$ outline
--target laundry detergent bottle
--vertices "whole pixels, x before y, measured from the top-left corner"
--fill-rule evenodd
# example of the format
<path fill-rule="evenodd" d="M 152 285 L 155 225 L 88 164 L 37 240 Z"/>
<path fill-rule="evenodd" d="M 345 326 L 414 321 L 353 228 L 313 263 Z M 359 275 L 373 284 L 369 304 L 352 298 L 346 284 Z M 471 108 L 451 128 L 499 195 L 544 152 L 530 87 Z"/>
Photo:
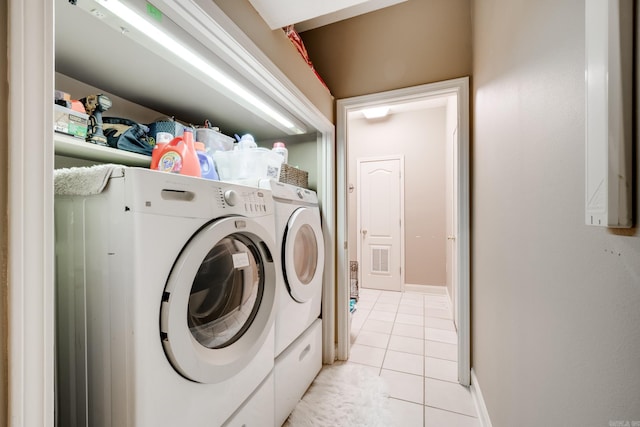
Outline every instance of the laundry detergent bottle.
<path fill-rule="evenodd" d="M 168 143 L 173 139 L 173 135 L 167 132 L 158 132 L 156 136 L 156 142 L 152 151 L 152 156 L 150 168 L 157 170 L 162 150 L 166 145 Z"/>
<path fill-rule="evenodd" d="M 206 151 L 205 144 L 201 142 L 194 142 L 201 169 L 201 177 L 206 179 L 215 180 L 220 180 L 216 171 L 212 157 Z"/>
<path fill-rule="evenodd" d="M 184 131 L 183 136 L 174 138 L 161 149 L 157 166 L 157 170 L 185 175 L 200 177 L 201 173 L 200 163 L 195 149 L 192 130 L 187 127 Z"/>
<path fill-rule="evenodd" d="M 288 164 L 288 151 L 285 145 L 285 143 L 281 142 L 275 142 L 273 145 L 272 151 L 282 156 L 283 158 L 283 163 Z"/>

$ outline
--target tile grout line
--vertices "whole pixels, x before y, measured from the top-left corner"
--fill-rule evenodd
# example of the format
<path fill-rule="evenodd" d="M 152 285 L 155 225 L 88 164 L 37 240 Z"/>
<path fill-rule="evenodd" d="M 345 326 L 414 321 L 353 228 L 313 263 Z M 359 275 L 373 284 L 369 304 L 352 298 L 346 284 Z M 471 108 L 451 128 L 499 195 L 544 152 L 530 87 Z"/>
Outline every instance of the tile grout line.
<path fill-rule="evenodd" d="M 455 411 L 454 411 L 447 409 L 429 405 L 425 404 L 424 407 L 426 407 L 439 410 L 466 417 L 473 419 L 480 419 L 476 416 L 474 416 Z"/>
<path fill-rule="evenodd" d="M 419 375 L 408 372 L 400 371 L 393 369 L 383 368 L 389 351 L 413 355 L 417 354 L 406 351 L 390 349 L 391 341 L 394 336 L 411 339 L 420 339 L 413 336 L 398 335 L 394 333 L 397 322 L 398 314 L 415 315 L 411 313 L 400 313 L 399 309 L 402 299 L 398 300 L 392 323 L 384 351 L 383 361 L 377 371 L 380 377 L 383 369 L 403 374 L 421 377 L 422 381 L 422 404 L 418 404 L 413 401 L 389 396 L 389 399 L 393 399 L 417 405 L 421 407 L 423 427 L 427 426 L 427 420 L 425 414 L 426 407 L 435 409 L 467 418 L 476 419 L 478 418 L 464 413 L 426 404 L 425 390 L 427 378 L 431 380 L 439 381 L 451 384 L 457 384 L 457 382 L 439 378 L 432 377 L 427 375 L 427 357 L 447 362 L 457 363 L 457 360 L 452 360 L 441 357 L 427 355 L 427 341 L 448 345 L 457 345 L 453 343 L 431 339 L 427 339 L 426 328 L 448 332 L 454 332 L 457 336 L 457 331 L 449 329 L 444 329 L 427 325 L 426 318 L 432 318 L 442 320 L 452 321 L 451 317 L 442 317 L 430 315 L 428 317 L 426 311 L 426 300 L 427 296 L 423 296 L 422 303 L 423 321 L 422 325 L 417 325 L 405 324 L 412 326 L 420 327 L 422 339 L 422 360 L 423 374 Z M 380 297 L 384 295 L 384 290 L 377 295 L 372 306 L 369 311 L 369 315 L 375 309 L 375 305 L 380 301 Z M 370 319 L 366 316 L 356 336 L 359 335 L 365 322 Z M 359 344 L 368 347 L 377 348 L 364 344 Z M 432 308 L 440 309 L 445 307 L 429 307 Z M 377 309 L 377 311 L 391 311 Z M 392 304 L 385 301 L 384 304 Z M 381 334 L 388 335 L 380 332 L 376 332 Z"/>

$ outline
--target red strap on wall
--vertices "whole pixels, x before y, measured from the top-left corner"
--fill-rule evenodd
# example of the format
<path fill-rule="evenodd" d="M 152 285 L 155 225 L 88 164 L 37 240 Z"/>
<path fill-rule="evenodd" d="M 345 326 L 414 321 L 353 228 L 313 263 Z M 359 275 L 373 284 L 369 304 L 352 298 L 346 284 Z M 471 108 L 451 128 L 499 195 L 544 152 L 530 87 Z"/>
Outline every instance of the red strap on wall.
<path fill-rule="evenodd" d="M 295 29 L 293 25 L 288 26 L 283 28 L 284 32 L 294 45 L 302 57 L 312 70 L 318 79 L 328 91 L 329 88 L 315 69 L 310 59 L 307 51 L 304 45 L 304 43 L 297 31 Z"/>

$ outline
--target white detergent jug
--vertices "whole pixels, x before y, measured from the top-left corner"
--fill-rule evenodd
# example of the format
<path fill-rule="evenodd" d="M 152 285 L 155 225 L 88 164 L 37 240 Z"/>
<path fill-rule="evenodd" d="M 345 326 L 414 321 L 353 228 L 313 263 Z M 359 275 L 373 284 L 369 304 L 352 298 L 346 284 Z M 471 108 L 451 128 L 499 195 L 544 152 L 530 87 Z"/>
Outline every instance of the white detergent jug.
<path fill-rule="evenodd" d="M 283 157 L 283 163 L 288 164 L 288 151 L 283 142 L 275 142 L 273 145 L 272 151 L 276 153 L 277 153 Z"/>

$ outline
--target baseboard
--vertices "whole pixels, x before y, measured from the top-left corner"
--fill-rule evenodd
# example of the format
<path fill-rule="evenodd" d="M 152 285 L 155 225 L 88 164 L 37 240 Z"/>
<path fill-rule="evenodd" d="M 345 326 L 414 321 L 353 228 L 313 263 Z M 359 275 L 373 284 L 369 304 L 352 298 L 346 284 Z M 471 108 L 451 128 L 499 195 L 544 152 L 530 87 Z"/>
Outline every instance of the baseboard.
<path fill-rule="evenodd" d="M 453 305 L 453 297 L 452 299 L 450 292 L 449 294 L 449 290 L 447 286 L 444 286 L 445 290 L 445 292 L 444 292 L 451 304 Z"/>
<path fill-rule="evenodd" d="M 457 330 L 458 328 L 458 319 L 453 317 L 455 317 L 454 303 L 455 304 L 447 286 L 443 286 L 445 287 L 445 294 L 447 297 L 450 304 L 449 307 L 449 311 L 452 318 L 456 327 Z"/>
<path fill-rule="evenodd" d="M 406 292 L 414 292 L 435 294 L 439 294 L 446 295 L 447 293 L 446 286 L 434 285 L 428 285 L 408 284 L 404 284 L 403 290 Z"/>
<path fill-rule="evenodd" d="M 488 412 L 474 369 L 472 367 L 471 372 L 471 384 L 470 389 L 473 401 L 474 401 L 478 415 L 479 422 L 481 427 L 492 427 L 491 421 Z"/>

